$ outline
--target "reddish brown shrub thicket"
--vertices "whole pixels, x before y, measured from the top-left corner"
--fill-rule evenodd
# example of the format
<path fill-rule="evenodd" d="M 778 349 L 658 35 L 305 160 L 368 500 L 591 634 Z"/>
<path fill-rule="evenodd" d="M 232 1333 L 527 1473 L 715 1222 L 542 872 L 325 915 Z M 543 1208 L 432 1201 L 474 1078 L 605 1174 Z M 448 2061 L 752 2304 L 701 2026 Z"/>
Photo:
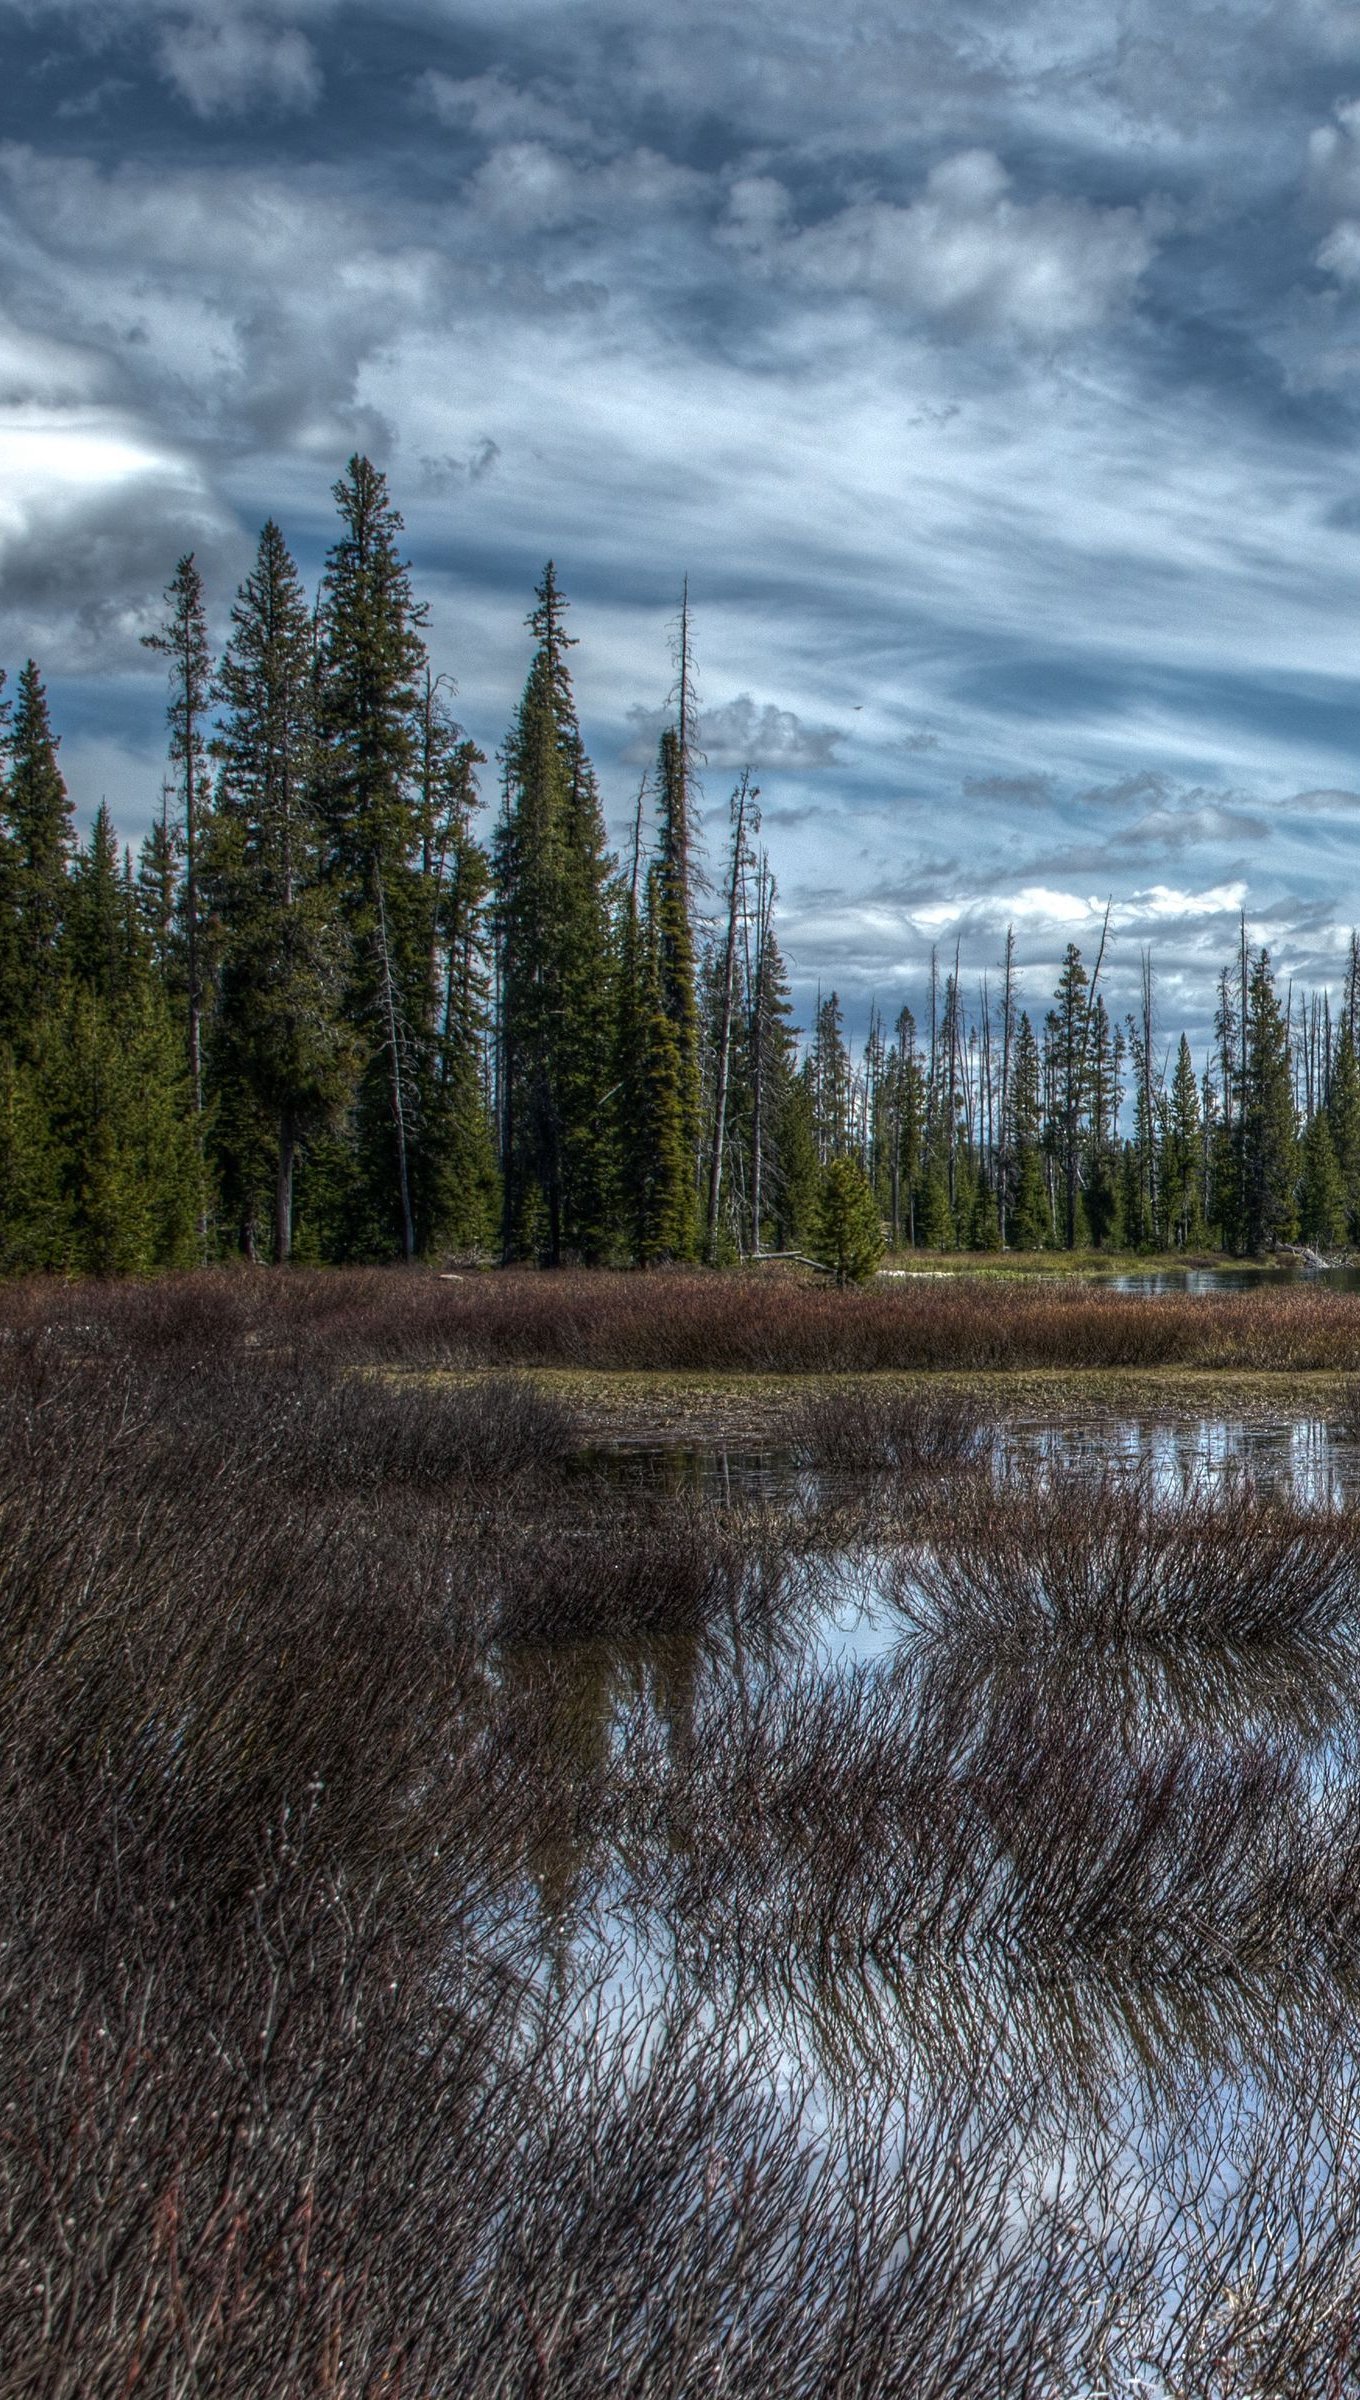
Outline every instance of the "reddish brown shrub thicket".
<path fill-rule="evenodd" d="M 1150 1300 L 1068 1281 L 910 1278 L 839 1291 L 820 1283 L 696 1271 L 440 1274 L 366 1268 L 292 1273 L 204 1272 L 112 1286 L 26 1281 L 0 1288 L 0 1329 L 10 1340 L 36 1332 L 75 1351 L 112 1351 L 143 1358 L 269 1351 L 328 1362 L 462 1368 L 536 1366 L 811 1373 L 923 1370 L 1190 1366 L 1274 1370 L 1360 1369 L 1360 1296 L 1302 1287 Z"/>

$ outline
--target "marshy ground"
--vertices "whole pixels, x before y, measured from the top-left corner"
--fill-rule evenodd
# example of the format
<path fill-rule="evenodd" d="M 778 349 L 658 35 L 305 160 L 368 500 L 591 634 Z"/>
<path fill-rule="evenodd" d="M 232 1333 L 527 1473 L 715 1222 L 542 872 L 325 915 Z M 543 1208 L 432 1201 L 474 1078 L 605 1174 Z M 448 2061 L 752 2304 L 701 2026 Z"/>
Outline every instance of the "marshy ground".
<path fill-rule="evenodd" d="M 0 2324 L 0 2395 L 678 2395 L 1315 2396 L 1360 2386 L 1360 1297 L 1305 1288 L 1145 1297 L 1080 1286 L 912 1282 L 841 1294 L 754 1278 L 239 1274 L 131 1286 L 15 1285 L 0 1293 Z"/>

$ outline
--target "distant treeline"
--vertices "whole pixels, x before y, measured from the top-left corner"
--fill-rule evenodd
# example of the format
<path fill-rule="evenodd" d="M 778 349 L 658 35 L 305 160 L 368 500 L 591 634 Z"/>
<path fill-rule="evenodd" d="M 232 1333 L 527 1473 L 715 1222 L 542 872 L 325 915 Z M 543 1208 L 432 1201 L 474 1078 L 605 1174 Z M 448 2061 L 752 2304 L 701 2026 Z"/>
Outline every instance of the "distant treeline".
<path fill-rule="evenodd" d="M 932 960 L 928 1027 L 901 1011 L 891 1041 L 876 1011 L 858 1060 L 849 1051 L 836 995 L 820 1003 L 801 1079 L 808 1087 L 818 1157 L 846 1149 L 862 1163 L 892 1242 L 938 1248 L 1127 1248 L 1151 1251 L 1215 1248 L 1253 1255 L 1299 1240 L 1325 1251 L 1360 1241 L 1360 941 L 1353 935 L 1342 1006 L 1335 1020 L 1326 993 L 1281 1003 L 1267 949 L 1250 948 L 1244 920 L 1234 956 L 1218 975 L 1212 1051 L 1198 1071 L 1187 1036 L 1163 1045 L 1155 1025 L 1152 957 L 1143 952 L 1140 1009 L 1117 1023 L 1099 986 L 1104 943 L 1089 973 L 1078 946 L 1068 944 L 1053 1002 L 1037 1026 L 1017 1002 L 1013 933 L 994 990 L 983 978 L 975 1011 L 966 1006 L 958 966 L 941 980 Z"/>
<path fill-rule="evenodd" d="M 599 793 L 575 712 L 563 599 L 550 563 L 536 594 L 530 671 L 499 757 L 501 803 L 489 841 L 477 837 L 479 752 L 449 712 L 383 474 L 356 456 L 335 489 L 340 525 L 313 602 L 272 521 L 234 604 L 226 653 L 213 660 L 195 558 L 178 562 L 151 645 L 168 665 L 169 770 L 159 815 L 136 860 L 118 850 L 106 808 L 78 846 L 39 669 L 29 661 L 5 714 L 0 816 L 0 1268 L 134 1271 L 230 1256 L 349 1261 L 436 1255 L 645 1263 L 810 1249 L 847 1272 L 864 1271 L 880 1237 L 938 1247 L 1121 1245 L 1259 1250 L 1300 1235 L 1324 1248 L 1360 1236 L 1360 978 L 1354 953 L 1339 1025 L 1314 1001 L 1298 1027 L 1279 1003 L 1267 953 L 1241 952 L 1219 980 L 1216 1051 L 1200 1074 L 1182 1037 L 1173 1071 L 1155 1055 L 1150 967 L 1141 1016 L 1118 1027 L 1074 945 L 1039 1029 L 1019 1007 L 1011 941 L 997 992 L 968 1015 L 958 972 L 932 984 L 928 1031 L 905 1009 L 852 1059 L 835 994 L 820 1003 L 805 1051 L 793 1023 L 754 786 L 740 779 L 711 913 L 698 912 L 691 840 L 696 730 L 687 606 L 678 618 L 673 705 L 622 862 L 608 852 Z"/>

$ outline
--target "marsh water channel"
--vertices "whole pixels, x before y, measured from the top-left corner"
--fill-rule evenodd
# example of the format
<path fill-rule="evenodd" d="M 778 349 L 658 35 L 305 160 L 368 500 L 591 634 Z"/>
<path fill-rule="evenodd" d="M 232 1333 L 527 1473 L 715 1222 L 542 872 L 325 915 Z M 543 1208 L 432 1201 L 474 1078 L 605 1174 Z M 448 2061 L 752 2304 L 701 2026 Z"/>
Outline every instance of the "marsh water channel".
<path fill-rule="evenodd" d="M 571 1477 L 635 1506 L 727 1528 L 733 1549 L 696 1621 L 551 1645 L 555 1718 L 578 1781 L 612 1797 L 581 1842 L 559 1826 L 542 1890 L 554 1978 L 650 2041 L 679 1996 L 716 2043 L 750 2044 L 813 2144 L 912 2195 L 901 2239 L 948 2284 L 958 2374 L 921 2388 L 1047 2394 L 1338 2394 L 1360 2388 L 1360 1447 L 1356 1427 L 1312 1416 L 989 1415 L 898 1398 L 784 1441 L 596 1445 L 571 1461 Z M 529 1648 L 506 1666 L 533 1682 L 545 1660 Z M 1026 2364 L 1007 2346 L 1023 2319 L 1035 2344 Z"/>

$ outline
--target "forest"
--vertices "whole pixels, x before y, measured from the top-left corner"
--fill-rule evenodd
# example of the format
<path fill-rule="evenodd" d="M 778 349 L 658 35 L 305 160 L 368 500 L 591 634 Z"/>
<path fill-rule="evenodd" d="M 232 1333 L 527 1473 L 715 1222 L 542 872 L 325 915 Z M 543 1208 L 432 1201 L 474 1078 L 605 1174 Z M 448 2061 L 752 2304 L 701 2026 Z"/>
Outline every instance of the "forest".
<path fill-rule="evenodd" d="M 384 474 L 357 455 L 334 488 L 339 528 L 311 597 L 276 523 L 267 523 L 216 660 L 195 556 L 178 561 L 148 645 L 166 663 L 168 752 L 160 812 L 134 861 L 103 806 L 79 843 L 39 666 L 28 660 L 4 709 L 0 831 L 0 1271 L 136 1272 L 232 1259 L 343 1263 L 443 1257 L 625 1265 L 809 1254 L 844 1277 L 868 1272 L 887 1248 L 1266 1252 L 1297 1239 L 1326 1252 L 1360 1239 L 1360 946 L 1353 937 L 1344 997 L 1280 995 L 1268 952 L 1241 938 L 1219 977 L 1211 1055 L 1162 1041 L 1151 956 L 1141 956 L 1141 1007 L 1120 1021 L 1101 986 L 1106 942 L 1091 963 L 1070 943 L 1051 1003 L 1023 1007 L 1013 939 L 975 991 L 932 958 L 926 1011 L 871 1012 L 866 1040 L 852 1048 L 834 991 L 796 1028 L 755 784 L 742 775 L 710 881 L 697 854 L 698 727 L 687 598 L 677 620 L 671 712 L 622 857 L 613 856 L 573 694 L 567 602 L 549 563 L 534 597 L 528 674 L 495 765 L 500 799 L 488 832 L 478 777 L 490 764 L 454 719 Z"/>

